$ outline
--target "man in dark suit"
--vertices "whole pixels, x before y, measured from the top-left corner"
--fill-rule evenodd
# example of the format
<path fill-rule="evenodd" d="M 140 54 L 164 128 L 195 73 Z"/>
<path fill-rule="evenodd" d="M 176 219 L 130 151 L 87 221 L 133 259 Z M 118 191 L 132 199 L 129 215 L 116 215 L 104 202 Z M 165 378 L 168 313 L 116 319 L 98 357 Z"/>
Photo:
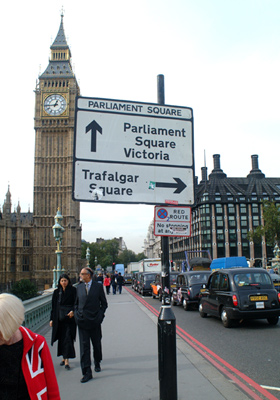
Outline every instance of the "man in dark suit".
<path fill-rule="evenodd" d="M 105 311 L 108 306 L 103 287 L 98 281 L 93 281 L 93 271 L 88 267 L 81 269 L 80 275 L 81 281 L 77 288 L 76 304 L 74 310 L 75 319 L 78 326 L 80 343 L 80 362 L 83 376 L 81 380 L 82 383 L 88 382 L 92 377 L 90 347 L 90 341 L 92 342 L 95 367 L 96 373 L 101 371 L 100 363 L 102 359 L 102 352 L 101 341 L 102 335 L 101 328 L 101 324 L 104 318 Z"/>

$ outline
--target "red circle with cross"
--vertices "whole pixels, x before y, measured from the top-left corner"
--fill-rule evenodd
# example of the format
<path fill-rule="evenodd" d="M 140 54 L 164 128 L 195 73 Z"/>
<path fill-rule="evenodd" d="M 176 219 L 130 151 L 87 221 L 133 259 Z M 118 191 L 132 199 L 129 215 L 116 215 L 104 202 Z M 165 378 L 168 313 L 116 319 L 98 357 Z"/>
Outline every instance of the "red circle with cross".
<path fill-rule="evenodd" d="M 168 217 L 168 213 L 166 209 L 162 208 L 157 211 L 157 215 L 159 219 L 166 219 Z"/>

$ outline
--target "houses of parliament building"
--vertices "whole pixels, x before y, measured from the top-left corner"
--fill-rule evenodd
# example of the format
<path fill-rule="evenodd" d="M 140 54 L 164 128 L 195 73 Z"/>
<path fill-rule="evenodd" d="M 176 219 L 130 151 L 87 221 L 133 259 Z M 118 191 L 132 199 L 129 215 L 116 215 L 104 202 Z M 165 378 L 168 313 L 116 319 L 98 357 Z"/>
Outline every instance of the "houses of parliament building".
<path fill-rule="evenodd" d="M 51 54 L 47 68 L 39 77 L 35 90 L 35 142 L 33 212 L 22 212 L 19 203 L 16 210 L 12 210 L 11 193 L 8 187 L 4 203 L 0 212 L 0 290 L 7 290 L 12 283 L 21 279 L 28 279 L 36 284 L 39 290 L 52 285 L 53 269 L 56 265 L 56 245 L 53 235 L 54 216 L 59 208 L 63 217 L 63 226 L 64 230 L 62 245 L 62 267 L 70 274 L 71 278 L 77 278 L 80 267 L 81 240 L 80 203 L 72 200 L 73 141 L 74 135 L 75 100 L 80 91 L 71 63 L 71 52 L 65 37 L 62 15 L 58 33 L 51 47 Z"/>

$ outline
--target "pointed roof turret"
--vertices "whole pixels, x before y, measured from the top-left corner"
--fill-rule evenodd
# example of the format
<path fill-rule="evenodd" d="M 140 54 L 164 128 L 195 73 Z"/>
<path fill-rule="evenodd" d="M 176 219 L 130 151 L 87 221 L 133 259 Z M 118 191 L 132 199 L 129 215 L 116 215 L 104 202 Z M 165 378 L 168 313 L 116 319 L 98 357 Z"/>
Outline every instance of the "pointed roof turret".
<path fill-rule="evenodd" d="M 21 208 L 20 203 L 18 200 L 17 210 L 17 214 L 20 214 L 21 212 Z"/>
<path fill-rule="evenodd" d="M 6 214 L 10 214 L 11 212 L 12 203 L 11 202 L 11 198 L 10 185 L 8 185 L 8 190 L 6 194 L 6 196 L 3 207 L 3 213 Z"/>
<path fill-rule="evenodd" d="M 11 197 L 10 186 L 8 183 L 8 190 L 7 190 L 5 203 L 11 203 Z"/>
<path fill-rule="evenodd" d="M 71 54 L 70 49 L 67 43 L 64 30 L 63 22 L 63 18 L 64 16 L 62 12 L 61 17 L 61 21 L 58 33 L 57 34 L 56 38 L 53 43 L 51 47 L 50 46 L 51 50 L 63 49 L 67 48 L 69 51 L 69 55 L 71 58 Z"/>
<path fill-rule="evenodd" d="M 61 15 L 61 21 L 59 29 L 56 37 L 53 43 L 50 48 L 51 50 L 51 55 L 48 67 L 40 77 L 40 79 L 53 78 L 67 78 L 74 77 L 74 73 L 72 69 L 71 62 L 71 52 L 66 40 L 63 23 L 63 12 Z"/>

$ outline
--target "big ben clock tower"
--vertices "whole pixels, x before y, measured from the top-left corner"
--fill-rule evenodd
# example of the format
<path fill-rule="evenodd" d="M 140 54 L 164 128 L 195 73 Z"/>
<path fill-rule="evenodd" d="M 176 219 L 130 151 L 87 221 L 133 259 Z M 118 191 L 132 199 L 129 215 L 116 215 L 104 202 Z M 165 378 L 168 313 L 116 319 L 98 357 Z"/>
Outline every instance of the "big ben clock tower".
<path fill-rule="evenodd" d="M 40 287 L 52 283 L 53 269 L 56 265 L 56 256 L 55 252 L 56 246 L 52 230 L 58 207 L 63 217 L 62 225 L 65 230 L 63 235 L 62 248 L 62 267 L 72 278 L 76 277 L 79 269 L 81 242 L 80 209 L 80 203 L 72 201 L 73 149 L 74 127 L 75 97 L 79 94 L 79 87 L 71 65 L 71 52 L 65 37 L 62 14 L 59 30 L 56 38 L 50 48 L 51 52 L 49 63 L 45 71 L 39 77 L 36 89 L 35 120 L 35 155 L 34 178 L 34 199 L 33 216 L 34 226 L 33 265 L 34 277 Z"/>

